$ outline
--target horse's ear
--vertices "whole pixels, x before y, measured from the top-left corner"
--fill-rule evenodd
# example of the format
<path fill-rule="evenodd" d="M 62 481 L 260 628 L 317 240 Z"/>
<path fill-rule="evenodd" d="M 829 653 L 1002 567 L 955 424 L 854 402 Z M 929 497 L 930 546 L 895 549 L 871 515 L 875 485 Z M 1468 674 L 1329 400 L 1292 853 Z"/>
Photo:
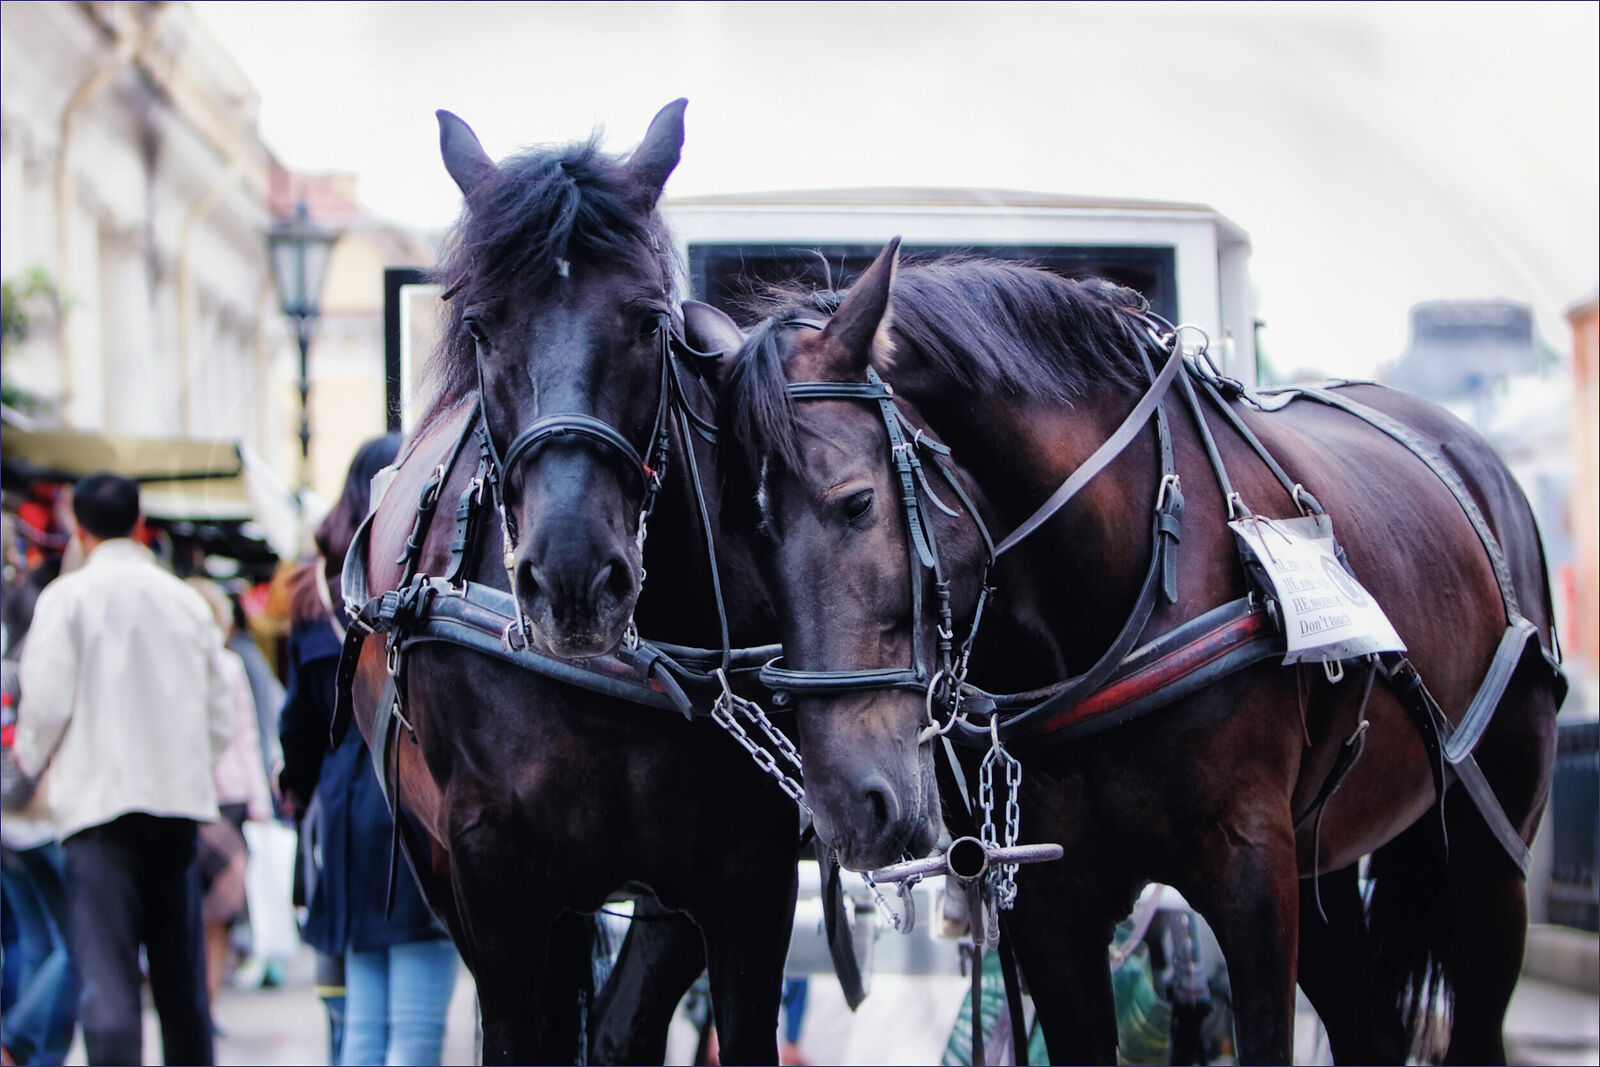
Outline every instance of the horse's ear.
<path fill-rule="evenodd" d="M 642 141 L 630 158 L 627 165 L 637 187 L 644 198 L 647 210 L 653 210 L 667 179 L 680 161 L 684 135 L 683 115 L 688 101 L 684 98 L 679 98 L 662 108 L 654 118 Z"/>
<path fill-rule="evenodd" d="M 824 338 L 841 346 L 857 366 L 842 369 L 864 373 L 868 365 L 886 366 L 893 350 L 887 333 L 890 325 L 889 300 L 901 238 L 897 236 L 887 244 L 869 268 L 858 278 L 830 319 L 823 333 Z"/>
<path fill-rule="evenodd" d="M 445 167 L 464 195 L 468 195 L 496 170 L 495 164 L 485 152 L 473 131 L 461 118 L 443 109 L 435 111 L 440 129 L 440 146 Z"/>
<path fill-rule="evenodd" d="M 682 304 L 685 340 L 694 353 L 690 362 L 691 369 L 719 392 L 736 352 L 744 342 L 743 334 L 733 320 L 717 307 L 689 299 Z"/>

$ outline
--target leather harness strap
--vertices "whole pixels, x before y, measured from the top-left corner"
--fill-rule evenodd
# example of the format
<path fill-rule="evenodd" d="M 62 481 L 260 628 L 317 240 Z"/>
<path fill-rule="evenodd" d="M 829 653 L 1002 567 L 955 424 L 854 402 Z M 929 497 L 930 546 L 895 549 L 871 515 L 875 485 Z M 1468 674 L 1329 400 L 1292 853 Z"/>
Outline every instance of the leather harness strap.
<path fill-rule="evenodd" d="M 1293 391 L 1298 395 L 1347 412 L 1378 429 L 1402 445 L 1425 464 L 1451 491 L 1477 534 L 1493 568 L 1504 605 L 1509 625 L 1522 617 L 1507 561 L 1485 518 L 1452 464 L 1432 445 L 1408 427 L 1386 414 L 1352 399 L 1327 390 L 1313 387 L 1298 387 Z"/>
<path fill-rule="evenodd" d="M 1162 398 L 1185 363 L 1174 337 L 1174 347 L 1166 365 L 1116 431 L 1071 474 L 1031 516 L 1024 521 L 995 547 L 996 557 L 1008 551 L 1038 528 L 1123 451 L 1142 430 L 1153 414 L 1160 410 Z"/>
<path fill-rule="evenodd" d="M 1249 598 L 1240 598 L 1188 621 L 1119 660 L 1114 671 L 1089 694 L 1067 689 L 1014 713 L 1007 712 L 1008 703 L 1036 696 L 1032 693 L 1003 696 L 981 693 L 968 705 L 980 712 L 986 702 L 1002 715 L 1001 737 L 1018 743 L 1054 745 L 1076 741 L 1121 724 L 1183 698 L 1253 664 L 1282 655 L 1282 638 L 1264 608 Z"/>

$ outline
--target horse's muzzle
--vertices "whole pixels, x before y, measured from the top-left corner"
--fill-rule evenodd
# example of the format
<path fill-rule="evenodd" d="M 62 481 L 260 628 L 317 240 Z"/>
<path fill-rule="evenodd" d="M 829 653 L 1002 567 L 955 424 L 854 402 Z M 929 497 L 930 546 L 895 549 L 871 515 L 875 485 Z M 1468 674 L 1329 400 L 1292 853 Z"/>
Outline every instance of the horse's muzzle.
<path fill-rule="evenodd" d="M 618 552 L 600 556 L 597 562 L 563 553 L 539 563 L 527 558 L 518 559 L 515 566 L 515 596 L 532 628 L 530 639 L 535 649 L 562 658 L 586 658 L 610 653 L 621 643 L 640 590 L 635 568 Z"/>

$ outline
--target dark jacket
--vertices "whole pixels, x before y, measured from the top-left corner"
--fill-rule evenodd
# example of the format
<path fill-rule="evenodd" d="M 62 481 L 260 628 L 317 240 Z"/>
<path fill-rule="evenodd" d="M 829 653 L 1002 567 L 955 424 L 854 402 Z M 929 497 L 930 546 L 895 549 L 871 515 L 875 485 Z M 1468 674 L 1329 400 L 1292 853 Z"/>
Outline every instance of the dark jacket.
<path fill-rule="evenodd" d="M 385 917 L 393 823 L 361 732 L 352 725 L 337 749 L 329 751 L 340 643 L 327 618 L 294 623 L 288 640 L 289 683 L 279 728 L 284 761 L 280 788 L 294 793 L 303 805 L 313 795 L 321 811 L 320 868 L 314 872 L 302 937 L 308 944 L 325 953 L 342 954 L 346 949 L 371 950 L 405 942 L 443 938 L 447 935 L 426 904 L 403 857 L 398 857 L 392 917 Z"/>

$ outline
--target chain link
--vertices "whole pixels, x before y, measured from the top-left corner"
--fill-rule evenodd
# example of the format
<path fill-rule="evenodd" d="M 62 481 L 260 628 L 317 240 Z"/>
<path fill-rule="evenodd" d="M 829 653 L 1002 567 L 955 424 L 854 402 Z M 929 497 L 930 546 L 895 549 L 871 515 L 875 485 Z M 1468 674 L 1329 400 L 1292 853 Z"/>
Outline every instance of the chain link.
<path fill-rule="evenodd" d="M 712 717 L 752 758 L 761 770 L 774 778 L 782 790 L 809 816 L 811 812 L 804 799 L 804 789 L 799 781 L 785 773 L 777 764 L 777 757 L 753 738 L 735 716 L 735 709 L 756 724 L 797 771 L 802 771 L 800 757 L 794 745 L 772 724 L 758 704 L 740 697 L 732 692 L 725 676 L 720 668 L 715 672 L 723 684 L 723 691 L 712 704 Z"/>
<path fill-rule="evenodd" d="M 984 816 L 979 836 L 986 848 L 1011 847 L 1017 844 L 1020 831 L 1020 789 L 1022 770 L 1020 762 L 1006 752 L 998 736 L 998 718 L 991 718 L 991 748 L 981 762 L 979 772 L 979 803 Z M 1009 910 L 1014 906 L 1017 890 L 1015 879 L 1018 863 L 994 865 L 985 877 L 986 897 L 992 896 L 997 910 Z M 1002 765 L 1007 794 L 1005 809 L 1005 839 L 1001 841 L 994 820 L 994 768 L 997 763 Z"/>

